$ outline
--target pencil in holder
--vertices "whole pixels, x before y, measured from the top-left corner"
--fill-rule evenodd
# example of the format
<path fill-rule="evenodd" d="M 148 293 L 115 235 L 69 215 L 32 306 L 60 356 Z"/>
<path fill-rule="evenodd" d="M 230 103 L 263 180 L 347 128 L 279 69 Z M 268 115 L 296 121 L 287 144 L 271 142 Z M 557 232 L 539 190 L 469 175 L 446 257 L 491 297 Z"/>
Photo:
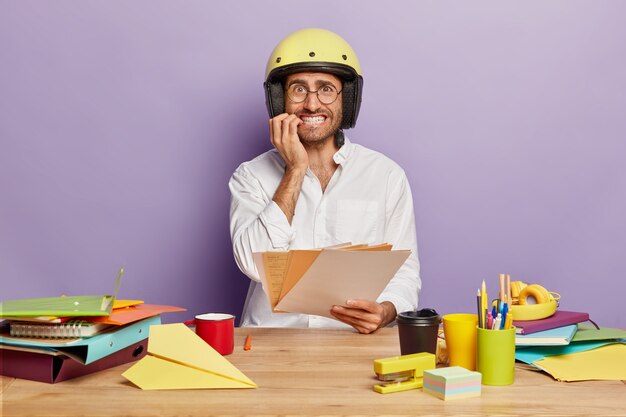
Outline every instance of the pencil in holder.
<path fill-rule="evenodd" d="M 515 356 L 515 328 L 501 330 L 496 330 L 477 328 L 477 371 L 482 374 L 482 385 L 508 385 L 513 384 L 514 380 Z"/>

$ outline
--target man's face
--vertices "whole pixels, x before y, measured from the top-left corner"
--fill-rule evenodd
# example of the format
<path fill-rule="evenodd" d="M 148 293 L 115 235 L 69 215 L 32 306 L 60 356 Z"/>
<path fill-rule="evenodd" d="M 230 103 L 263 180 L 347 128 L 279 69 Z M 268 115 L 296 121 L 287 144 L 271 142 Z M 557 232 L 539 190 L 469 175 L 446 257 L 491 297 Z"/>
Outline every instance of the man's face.
<path fill-rule="evenodd" d="M 285 111 L 290 114 L 295 114 L 304 122 L 298 126 L 298 135 L 301 142 L 311 144 L 323 142 L 334 135 L 341 125 L 342 117 L 342 81 L 333 74 L 306 72 L 289 75 L 285 82 Z M 310 92 L 302 102 L 296 103 L 289 98 L 289 89 L 301 91 L 306 90 Z M 320 96 L 328 94 L 333 88 L 338 94 L 336 100 L 329 104 L 324 104 L 315 92 L 319 91 Z"/>

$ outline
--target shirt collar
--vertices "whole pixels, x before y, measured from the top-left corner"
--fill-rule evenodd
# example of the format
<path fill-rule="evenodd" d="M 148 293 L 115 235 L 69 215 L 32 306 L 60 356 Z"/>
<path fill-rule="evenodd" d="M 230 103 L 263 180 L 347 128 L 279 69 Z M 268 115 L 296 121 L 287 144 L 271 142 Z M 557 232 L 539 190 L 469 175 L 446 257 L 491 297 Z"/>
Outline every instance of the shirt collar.
<path fill-rule="evenodd" d="M 355 145 L 351 143 L 347 137 L 344 137 L 344 145 L 333 155 L 333 159 L 336 164 L 343 164 L 350 157 L 354 150 Z"/>

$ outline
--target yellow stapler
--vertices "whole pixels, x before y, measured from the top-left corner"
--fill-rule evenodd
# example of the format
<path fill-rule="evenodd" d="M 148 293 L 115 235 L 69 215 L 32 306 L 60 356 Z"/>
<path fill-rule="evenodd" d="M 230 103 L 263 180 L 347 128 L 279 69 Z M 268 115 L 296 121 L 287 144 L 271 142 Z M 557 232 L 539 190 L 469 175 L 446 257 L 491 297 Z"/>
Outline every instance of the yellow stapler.
<path fill-rule="evenodd" d="M 434 354 L 426 352 L 418 353 L 374 360 L 374 371 L 383 383 L 374 385 L 374 391 L 384 394 L 420 388 L 423 386 L 423 371 L 436 368 L 436 359 Z"/>

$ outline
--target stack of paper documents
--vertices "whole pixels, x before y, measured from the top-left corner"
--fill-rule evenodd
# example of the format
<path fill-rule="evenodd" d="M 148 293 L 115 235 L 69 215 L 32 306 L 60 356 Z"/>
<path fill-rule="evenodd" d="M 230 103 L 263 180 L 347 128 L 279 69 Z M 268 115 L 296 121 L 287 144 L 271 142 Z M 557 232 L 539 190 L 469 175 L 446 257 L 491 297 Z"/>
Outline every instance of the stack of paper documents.
<path fill-rule="evenodd" d="M 330 310 L 333 305 L 342 305 L 349 299 L 376 300 L 389 282 L 410 254 L 410 250 L 392 250 L 390 243 L 372 246 L 363 245 L 348 245 L 331 248 L 277 252 L 254 253 L 253 257 L 270 304 L 274 312 L 287 312 L 311 314 L 330 317 Z"/>

